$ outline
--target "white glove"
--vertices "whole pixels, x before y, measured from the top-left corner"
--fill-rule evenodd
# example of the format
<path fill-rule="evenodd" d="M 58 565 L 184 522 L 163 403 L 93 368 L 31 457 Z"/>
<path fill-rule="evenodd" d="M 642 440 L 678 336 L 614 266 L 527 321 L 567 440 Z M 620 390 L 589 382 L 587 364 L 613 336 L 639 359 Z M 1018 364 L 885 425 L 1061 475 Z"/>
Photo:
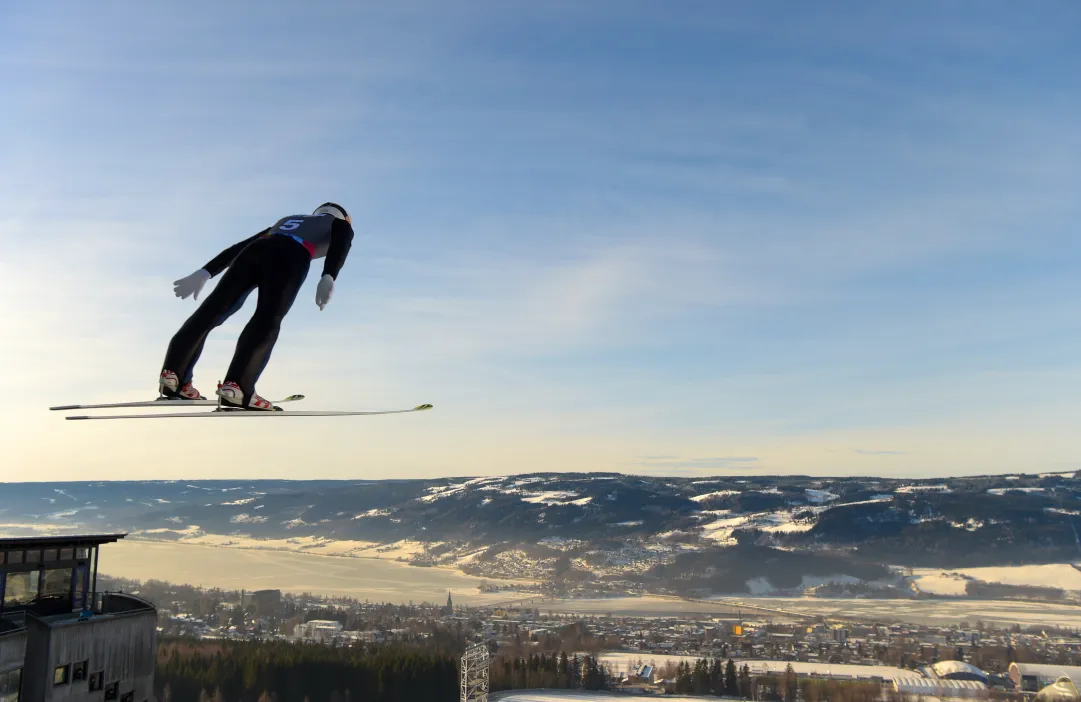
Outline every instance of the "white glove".
<path fill-rule="evenodd" d="M 320 310 L 323 310 L 332 297 L 335 279 L 329 274 L 324 274 L 317 284 L 315 301 Z"/>
<path fill-rule="evenodd" d="M 201 269 L 184 278 L 174 281 L 174 292 L 177 297 L 185 299 L 190 295 L 194 295 L 194 299 L 198 300 L 199 295 L 205 284 L 211 277 L 210 273 L 204 269 Z"/>

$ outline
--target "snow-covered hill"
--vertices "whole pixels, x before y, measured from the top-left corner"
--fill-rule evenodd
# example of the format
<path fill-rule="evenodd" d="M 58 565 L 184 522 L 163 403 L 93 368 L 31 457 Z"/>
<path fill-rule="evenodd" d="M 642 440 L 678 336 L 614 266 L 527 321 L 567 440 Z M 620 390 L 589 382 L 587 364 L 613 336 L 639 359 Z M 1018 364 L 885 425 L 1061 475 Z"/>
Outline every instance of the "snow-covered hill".
<path fill-rule="evenodd" d="M 257 540 L 297 549 L 317 548 L 343 555 L 386 548 L 419 565 L 452 565 L 490 578 L 531 576 L 573 591 L 588 584 L 621 591 L 648 590 L 689 594 L 789 590 L 840 583 L 850 590 L 870 581 L 911 589 L 881 565 L 963 568 L 1070 562 L 1081 558 L 1076 522 L 1081 514 L 1081 482 L 1070 473 L 910 481 L 869 478 L 750 477 L 668 478 L 607 474 L 541 474 L 433 480 L 367 481 L 171 481 L 4 484 L 0 490 L 0 531 L 13 534 L 52 531 L 126 531 L 137 537 L 218 542 L 231 539 Z M 958 592 L 967 586 L 954 579 L 939 584 Z"/>

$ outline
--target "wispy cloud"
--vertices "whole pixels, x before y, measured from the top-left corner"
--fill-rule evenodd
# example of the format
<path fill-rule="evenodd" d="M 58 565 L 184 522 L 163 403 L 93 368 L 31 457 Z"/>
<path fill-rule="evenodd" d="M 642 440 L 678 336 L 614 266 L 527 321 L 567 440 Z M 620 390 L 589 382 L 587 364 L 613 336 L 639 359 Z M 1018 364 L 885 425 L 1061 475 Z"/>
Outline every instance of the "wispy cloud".
<path fill-rule="evenodd" d="M 893 450 L 881 450 L 869 449 L 853 448 L 850 450 L 854 453 L 862 455 L 885 456 L 896 456 L 909 455 L 910 452 Z"/>

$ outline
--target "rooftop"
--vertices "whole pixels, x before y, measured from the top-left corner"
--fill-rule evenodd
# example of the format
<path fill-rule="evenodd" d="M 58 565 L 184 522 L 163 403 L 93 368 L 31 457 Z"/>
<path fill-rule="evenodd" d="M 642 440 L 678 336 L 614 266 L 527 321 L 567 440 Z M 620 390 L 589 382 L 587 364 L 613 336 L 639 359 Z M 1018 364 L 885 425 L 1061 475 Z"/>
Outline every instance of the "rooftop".
<path fill-rule="evenodd" d="M 1037 676 L 1051 678 L 1069 677 L 1072 680 L 1081 680 L 1081 666 L 1072 666 L 1053 664 L 1015 663 L 1010 664 L 1011 671 L 1016 667 L 1022 676 Z"/>
<path fill-rule="evenodd" d="M 118 534 L 95 534 L 43 536 L 5 537 L 0 538 L 0 551 L 24 548 L 42 547 L 85 546 L 89 547 L 116 542 L 126 537 L 126 533 Z"/>
<path fill-rule="evenodd" d="M 935 673 L 941 677 L 945 677 L 949 675 L 966 674 L 977 676 L 986 679 L 988 674 L 980 669 L 964 661 L 950 660 L 946 660 L 937 662 L 931 666 Z"/>
<path fill-rule="evenodd" d="M 27 616 L 53 627 L 61 627 L 88 621 L 96 621 L 156 611 L 154 605 L 143 599 L 126 593 L 108 592 L 102 594 L 99 605 L 90 610 L 74 610 L 67 608 L 54 598 L 40 598 L 22 610 L 5 614 L 0 619 L 0 633 L 17 632 L 25 629 Z"/>

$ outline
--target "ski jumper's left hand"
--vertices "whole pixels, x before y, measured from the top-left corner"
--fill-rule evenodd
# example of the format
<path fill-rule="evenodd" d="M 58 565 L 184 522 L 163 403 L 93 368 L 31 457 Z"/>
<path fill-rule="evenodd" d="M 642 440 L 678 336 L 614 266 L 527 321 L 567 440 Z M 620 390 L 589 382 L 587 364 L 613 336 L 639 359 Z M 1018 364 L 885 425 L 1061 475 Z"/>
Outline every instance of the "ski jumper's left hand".
<path fill-rule="evenodd" d="M 336 278 L 342 267 L 350 250 L 354 234 L 351 221 L 338 219 L 334 222 L 331 234 L 331 240 L 323 268 L 323 273 L 317 285 L 315 301 L 321 312 L 329 302 L 333 293 Z"/>
<path fill-rule="evenodd" d="M 330 300 L 332 296 L 335 281 L 332 275 L 325 273 L 318 283 L 316 291 L 315 302 L 318 307 L 322 311 Z"/>

